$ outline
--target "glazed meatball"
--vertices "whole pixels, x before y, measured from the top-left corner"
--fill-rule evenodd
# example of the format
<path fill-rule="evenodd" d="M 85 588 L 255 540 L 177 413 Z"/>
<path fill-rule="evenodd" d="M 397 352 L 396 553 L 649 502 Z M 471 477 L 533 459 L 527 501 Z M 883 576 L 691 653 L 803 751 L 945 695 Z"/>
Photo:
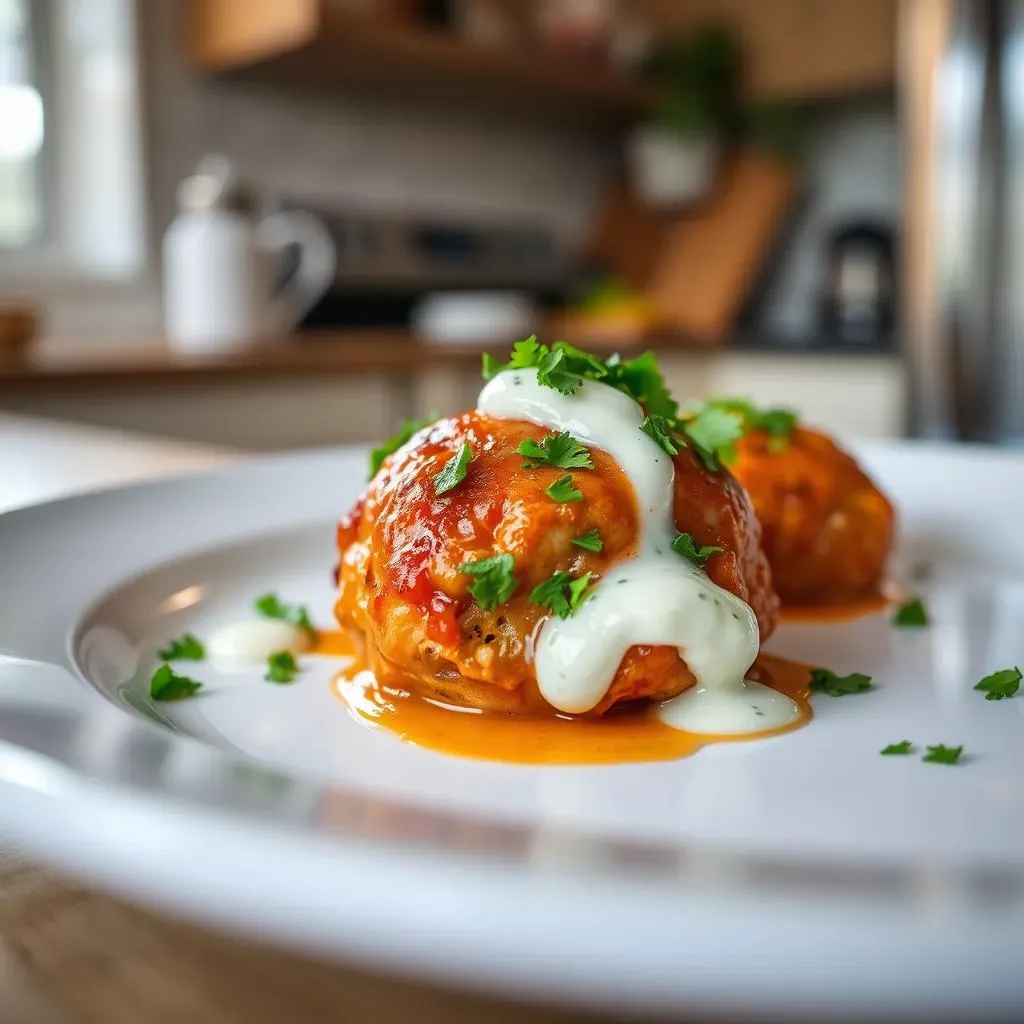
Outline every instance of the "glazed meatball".
<path fill-rule="evenodd" d="M 498 420 L 473 412 L 427 427 L 386 460 L 351 513 L 339 524 L 340 575 L 336 614 L 340 624 L 364 639 L 367 663 L 383 685 L 474 708 L 525 714 L 551 711 L 538 690 L 531 654 L 532 639 L 546 611 L 527 599 L 533 587 L 560 571 L 599 578 L 609 566 L 636 553 L 640 521 L 631 484 L 611 455 L 591 447 L 592 469 L 571 474 L 585 500 L 555 502 L 545 492 L 565 471 L 548 466 L 526 469 L 517 448 L 525 439 L 541 440 L 551 432 L 526 422 Z M 726 470 L 710 472 L 685 448 L 675 458 L 675 519 L 679 531 L 691 533 L 696 543 L 723 548 L 705 564 L 710 579 L 751 604 L 764 639 L 776 625 L 777 602 L 759 540 L 759 528 L 746 494 Z M 675 648 L 636 645 L 627 651 L 607 693 L 592 715 L 629 702 L 669 699 L 695 682 Z M 459 567 L 498 554 L 512 555 L 517 589 L 493 610 L 482 608 L 468 592 L 474 580 Z M 450 491 L 437 496 L 433 479 L 468 441 L 474 454 L 465 479 Z M 601 533 L 602 551 L 592 552 L 572 542 L 595 528 Z"/>
<path fill-rule="evenodd" d="M 771 567 L 773 584 L 784 605 L 825 605 L 854 601 L 878 593 L 894 533 L 894 513 L 890 502 L 852 458 L 823 433 L 797 426 L 785 439 L 759 430 L 752 430 L 738 443 L 738 457 L 730 468 L 749 493 L 762 528 L 762 543 Z"/>

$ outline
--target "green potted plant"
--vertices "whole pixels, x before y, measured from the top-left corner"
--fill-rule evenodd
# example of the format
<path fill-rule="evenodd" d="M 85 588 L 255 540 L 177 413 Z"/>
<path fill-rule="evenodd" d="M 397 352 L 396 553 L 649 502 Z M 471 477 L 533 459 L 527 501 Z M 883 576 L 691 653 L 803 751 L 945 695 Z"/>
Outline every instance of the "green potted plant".
<path fill-rule="evenodd" d="M 628 139 L 627 154 L 636 190 L 645 201 L 659 207 L 675 207 L 701 198 L 711 187 L 725 138 L 735 125 L 742 55 L 738 41 L 729 28 L 710 24 L 683 40 L 672 41 L 657 49 L 648 63 L 648 72 L 661 93 L 649 120 L 637 128 Z"/>

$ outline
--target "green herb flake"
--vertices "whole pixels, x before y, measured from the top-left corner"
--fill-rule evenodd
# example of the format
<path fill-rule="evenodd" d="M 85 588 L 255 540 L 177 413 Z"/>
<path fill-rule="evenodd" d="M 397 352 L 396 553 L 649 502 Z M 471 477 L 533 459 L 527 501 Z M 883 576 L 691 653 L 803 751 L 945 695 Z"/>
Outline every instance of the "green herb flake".
<path fill-rule="evenodd" d="M 267 671 L 264 680 L 277 684 L 288 684 L 292 682 L 299 671 L 294 655 L 288 649 L 269 654 L 267 661 Z"/>
<path fill-rule="evenodd" d="M 459 567 L 459 572 L 474 577 L 469 587 L 469 591 L 479 607 L 490 612 L 508 601 L 516 590 L 518 583 L 514 573 L 514 559 L 511 554 L 503 553 L 473 562 L 462 563 Z"/>
<path fill-rule="evenodd" d="M 985 693 L 985 700 L 996 701 L 1011 698 L 1018 692 L 1022 678 L 1022 671 L 1017 667 L 997 671 L 983 678 L 975 685 L 974 689 Z"/>
<path fill-rule="evenodd" d="M 176 674 L 169 664 L 163 664 L 156 670 L 151 679 L 150 690 L 150 695 L 152 699 L 163 702 L 183 700 L 195 695 L 202 687 L 202 683 L 181 675 Z"/>
<path fill-rule="evenodd" d="M 697 565 L 702 567 L 712 555 L 723 552 L 724 548 L 713 546 L 704 546 L 696 547 L 692 535 L 688 533 L 679 533 L 673 541 L 671 546 L 673 551 Z"/>
<path fill-rule="evenodd" d="M 284 621 L 302 630 L 312 638 L 316 638 L 316 631 L 311 622 L 306 606 L 290 604 L 283 602 L 273 593 L 269 593 L 257 598 L 254 604 L 255 609 L 262 617 Z"/>
<path fill-rule="evenodd" d="M 930 622 L 928 614 L 921 597 L 913 597 L 902 604 L 892 618 L 892 625 L 898 628 L 925 628 L 929 626 Z"/>
<path fill-rule="evenodd" d="M 567 431 L 548 435 L 539 442 L 529 438 L 520 443 L 517 452 L 527 458 L 522 468 L 533 469 L 546 465 L 562 469 L 593 469 L 593 463 L 588 449 Z"/>
<path fill-rule="evenodd" d="M 579 536 L 573 539 L 571 544 L 588 551 L 598 553 L 603 550 L 603 541 L 597 528 L 594 528 Z"/>
<path fill-rule="evenodd" d="M 371 451 L 369 462 L 369 479 L 374 478 L 387 458 L 408 442 L 421 430 L 430 425 L 431 420 L 404 420 L 398 433 L 378 447 Z"/>
<path fill-rule="evenodd" d="M 485 381 L 489 381 L 504 369 L 504 365 L 488 353 L 484 353 L 482 357 L 482 375 Z"/>
<path fill-rule="evenodd" d="M 469 443 L 464 442 L 458 451 L 433 478 L 435 495 L 440 495 L 454 488 L 465 479 L 468 466 L 473 457 L 473 452 Z"/>
<path fill-rule="evenodd" d="M 738 413 L 725 411 L 713 406 L 703 408 L 695 417 L 684 422 L 683 431 L 707 469 L 713 471 L 718 470 L 723 463 L 728 464 L 736 459 L 736 443 L 745 433 L 744 421 Z"/>
<path fill-rule="evenodd" d="M 584 496 L 582 492 L 574 486 L 573 479 L 570 474 L 566 474 L 545 489 L 545 493 L 553 500 L 560 503 L 577 502 L 583 501 Z"/>
<path fill-rule="evenodd" d="M 583 382 L 582 375 L 573 371 L 563 349 L 556 348 L 543 355 L 537 365 L 537 379 L 539 384 L 553 389 L 566 396 L 572 396 L 579 390 Z"/>
<path fill-rule="evenodd" d="M 674 426 L 672 422 L 663 416 L 652 414 L 646 416 L 639 429 L 652 439 L 670 456 L 675 455 L 682 444 L 674 434 Z"/>
<path fill-rule="evenodd" d="M 922 762 L 950 765 L 956 764 L 960 759 L 963 752 L 963 746 L 950 747 L 940 744 L 937 745 L 927 746 L 927 752 L 922 758 Z"/>
<path fill-rule="evenodd" d="M 648 413 L 674 422 L 678 415 L 678 406 L 669 392 L 656 359 L 650 351 L 630 360 L 623 361 L 616 353 L 605 362 L 606 374 L 605 382 L 628 395 L 644 407 Z"/>
<path fill-rule="evenodd" d="M 909 740 L 906 740 L 890 744 L 881 750 L 880 754 L 884 756 L 890 756 L 907 755 L 913 752 L 913 743 Z"/>
<path fill-rule="evenodd" d="M 181 637 L 170 641 L 166 647 L 158 652 L 158 657 L 165 662 L 181 660 L 201 661 L 205 659 L 205 647 L 193 634 L 187 633 Z"/>
<path fill-rule="evenodd" d="M 567 571 L 558 571 L 546 580 L 534 587 L 529 596 L 529 601 L 544 608 L 559 618 L 565 619 L 573 615 L 586 598 L 592 585 L 592 574 L 588 573 L 575 578 Z"/>
<path fill-rule="evenodd" d="M 536 367 L 540 361 L 548 352 L 548 348 L 537 341 L 536 334 L 515 343 L 513 347 L 508 369 L 519 369 Z"/>
<path fill-rule="evenodd" d="M 870 676 L 860 673 L 855 673 L 845 676 L 840 676 L 828 669 L 819 667 L 811 670 L 810 688 L 812 692 L 822 692 L 829 696 L 836 697 L 864 692 L 872 689 Z"/>

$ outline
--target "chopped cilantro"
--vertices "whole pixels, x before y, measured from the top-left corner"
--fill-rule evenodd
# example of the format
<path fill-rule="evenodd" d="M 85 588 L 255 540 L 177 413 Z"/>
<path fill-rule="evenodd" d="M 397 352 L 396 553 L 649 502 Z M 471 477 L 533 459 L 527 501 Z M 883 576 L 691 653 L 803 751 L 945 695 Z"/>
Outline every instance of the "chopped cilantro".
<path fill-rule="evenodd" d="M 593 469 L 593 463 L 588 450 L 574 437 L 567 431 L 548 435 L 539 442 L 532 439 L 523 440 L 518 447 L 518 453 L 528 458 L 527 462 L 523 463 L 523 468 L 532 469 L 547 465 L 562 469 Z"/>
<path fill-rule="evenodd" d="M 688 533 L 678 533 L 671 546 L 673 551 L 692 562 L 702 567 L 711 556 L 723 551 L 722 547 L 710 546 L 695 546 L 692 535 Z"/>
<path fill-rule="evenodd" d="M 369 478 L 373 478 L 377 474 L 386 458 L 395 452 L 409 441 L 413 436 L 433 421 L 427 420 L 404 420 L 398 433 L 378 447 L 371 451 L 369 465 Z"/>
<path fill-rule="evenodd" d="M 536 367 L 541 357 L 548 351 L 547 347 L 537 342 L 536 334 L 515 343 L 513 346 L 511 358 L 508 367 L 514 369 Z"/>
<path fill-rule="evenodd" d="M 287 650 L 282 650 L 269 655 L 267 661 L 267 672 L 264 680 L 278 684 L 287 684 L 292 682 L 300 670 L 291 651 Z"/>
<path fill-rule="evenodd" d="M 259 597 L 254 603 L 255 610 L 265 618 L 276 619 L 287 622 L 301 629 L 313 638 L 317 634 L 311 622 L 306 606 L 283 603 L 273 592 Z"/>
<path fill-rule="evenodd" d="M 907 755 L 911 753 L 913 748 L 912 742 L 908 740 L 904 740 L 896 743 L 890 744 L 881 750 L 880 754 L 884 756 L 903 755 Z"/>
<path fill-rule="evenodd" d="M 674 426 L 671 421 L 660 415 L 652 414 L 646 416 L 639 429 L 653 440 L 669 455 L 675 455 L 683 444 L 677 437 L 673 436 Z"/>
<path fill-rule="evenodd" d="M 814 692 L 822 692 L 830 696 L 835 697 L 863 692 L 871 689 L 871 677 L 861 673 L 855 673 L 845 676 L 839 676 L 834 672 L 828 669 L 819 667 L 811 669 L 810 689 Z"/>
<path fill-rule="evenodd" d="M 921 597 L 913 597 L 902 604 L 892 618 L 892 624 L 899 628 L 923 628 L 929 626 L 929 618 Z"/>
<path fill-rule="evenodd" d="M 565 351 L 556 347 L 543 355 L 537 365 L 537 379 L 539 384 L 553 389 L 566 396 L 574 395 L 582 386 L 583 378 L 579 373 L 573 372 L 570 362 L 567 358 Z"/>
<path fill-rule="evenodd" d="M 927 753 L 923 756 L 922 761 L 932 763 L 951 765 L 956 764 L 959 760 L 963 751 L 963 746 L 950 747 L 940 744 L 926 747 Z"/>
<path fill-rule="evenodd" d="M 158 657 L 163 661 L 186 660 L 201 661 L 205 659 L 205 647 L 193 634 L 187 633 L 181 637 L 170 641 L 167 647 L 158 652 Z"/>
<path fill-rule="evenodd" d="M 775 452 L 783 450 L 788 443 L 789 436 L 798 424 L 798 416 L 794 411 L 782 408 L 760 409 L 748 400 L 736 398 L 712 398 L 692 405 L 688 411 L 695 416 L 699 416 L 703 411 L 714 410 L 739 416 L 745 431 L 761 431 L 770 435 L 769 449 Z"/>
<path fill-rule="evenodd" d="M 459 571 L 474 578 L 468 590 L 476 602 L 482 609 L 490 611 L 509 600 L 517 588 L 518 582 L 514 574 L 514 559 L 511 554 L 503 553 L 476 561 L 464 563 L 459 566 Z"/>
<path fill-rule="evenodd" d="M 504 367 L 498 360 L 488 353 L 484 353 L 482 357 L 482 375 L 484 379 L 488 381 L 501 372 Z"/>
<path fill-rule="evenodd" d="M 730 463 L 736 459 L 736 441 L 744 435 L 743 420 L 739 414 L 722 410 L 713 406 L 709 406 L 702 409 L 697 415 L 683 423 L 683 430 L 707 469 L 718 470 L 722 463 Z"/>
<path fill-rule="evenodd" d="M 574 486 L 571 474 L 565 474 L 547 488 L 545 492 L 552 500 L 562 503 L 583 501 L 583 493 Z"/>
<path fill-rule="evenodd" d="M 202 684 L 187 677 L 176 674 L 169 664 L 163 664 L 156 670 L 151 679 L 150 690 L 151 698 L 158 701 L 175 701 L 185 699 L 194 695 L 202 688 Z"/>
<path fill-rule="evenodd" d="M 1022 678 L 1022 671 L 1017 667 L 997 671 L 981 679 L 975 686 L 975 690 L 985 692 L 987 701 L 997 701 L 1012 697 L 1018 692 Z"/>
<path fill-rule="evenodd" d="M 469 443 L 464 442 L 457 453 L 448 461 L 440 472 L 434 476 L 434 489 L 436 495 L 440 495 L 454 488 L 465 478 L 468 465 L 473 457 L 473 452 Z"/>
<path fill-rule="evenodd" d="M 647 413 L 675 421 L 678 415 L 678 406 L 669 393 L 654 355 L 649 351 L 631 360 L 623 361 L 618 354 L 612 355 L 605 364 L 607 374 L 605 382 L 630 396 L 644 407 Z"/>
<path fill-rule="evenodd" d="M 558 571 L 546 580 L 534 587 L 529 596 L 530 602 L 545 608 L 553 614 L 563 619 L 570 617 L 578 608 L 585 598 L 591 586 L 591 573 L 575 578 L 567 571 Z"/>
<path fill-rule="evenodd" d="M 593 552 L 601 552 L 603 549 L 603 541 L 597 528 L 595 528 L 577 537 L 572 540 L 572 544 L 583 549 Z"/>

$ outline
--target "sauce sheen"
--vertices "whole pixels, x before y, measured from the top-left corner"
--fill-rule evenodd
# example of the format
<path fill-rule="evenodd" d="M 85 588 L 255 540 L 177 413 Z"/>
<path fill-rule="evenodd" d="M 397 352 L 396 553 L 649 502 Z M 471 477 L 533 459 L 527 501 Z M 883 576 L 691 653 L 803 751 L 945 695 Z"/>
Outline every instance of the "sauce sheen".
<path fill-rule="evenodd" d="M 758 624 L 749 605 L 712 582 L 699 567 L 670 549 L 676 532 L 673 519 L 674 465 L 669 455 L 640 429 L 644 416 L 638 403 L 612 386 L 585 380 L 575 395 L 567 396 L 540 384 L 534 368 L 502 371 L 482 389 L 477 410 L 495 418 L 525 420 L 556 431 L 567 430 L 585 444 L 600 448 L 614 457 L 634 488 L 642 523 L 638 554 L 610 569 L 570 619 L 547 618 L 533 647 L 538 685 L 543 697 L 557 710 L 578 715 L 595 707 L 606 693 L 627 650 L 637 644 L 676 646 L 698 684 L 661 706 L 660 719 L 672 728 L 711 734 L 734 735 L 772 730 L 793 723 L 801 714 L 792 699 L 744 678 L 759 650 Z"/>

